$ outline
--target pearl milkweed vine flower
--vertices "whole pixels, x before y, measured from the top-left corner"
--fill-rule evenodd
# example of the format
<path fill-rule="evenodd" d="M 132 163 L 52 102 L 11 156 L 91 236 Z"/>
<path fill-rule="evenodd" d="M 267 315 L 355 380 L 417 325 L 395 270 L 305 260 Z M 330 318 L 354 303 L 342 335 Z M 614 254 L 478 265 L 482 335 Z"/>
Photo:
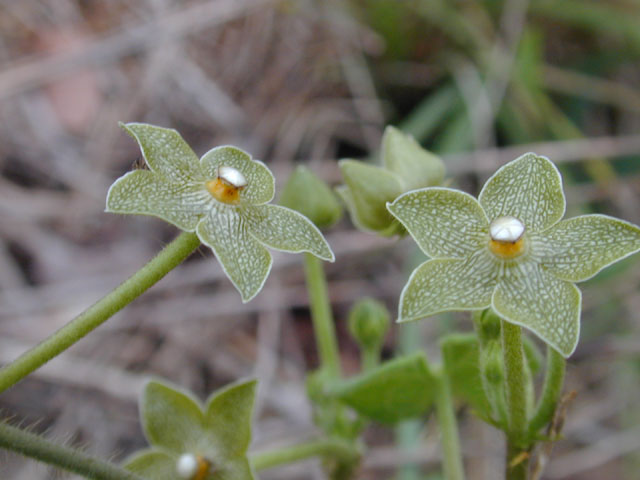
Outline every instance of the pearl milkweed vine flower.
<path fill-rule="evenodd" d="M 580 330 L 581 293 L 574 283 L 589 279 L 605 267 L 640 250 L 640 228 L 627 222 L 601 214 L 585 215 L 563 220 L 566 206 L 560 173 L 549 159 L 529 152 L 500 168 L 484 185 L 477 200 L 468 194 L 448 188 L 426 188 L 406 193 L 387 205 L 391 214 L 401 222 L 424 252 L 431 258 L 414 270 L 401 294 L 398 322 L 420 319 L 443 311 L 484 309 L 490 307 L 506 321 L 527 328 L 564 356 L 569 357 L 576 348 Z"/>
<path fill-rule="evenodd" d="M 156 216 L 187 232 L 195 232 L 202 243 L 211 248 L 226 274 L 241 295 L 243 302 L 248 302 L 261 290 L 272 267 L 272 258 L 266 247 L 293 253 L 308 252 L 324 260 L 334 261 L 334 254 L 319 230 L 306 217 L 288 208 L 270 204 L 275 192 L 275 181 L 271 172 L 262 162 L 252 159 L 249 154 L 234 146 L 220 146 L 208 151 L 199 159 L 177 131 L 141 123 L 121 125 L 139 144 L 149 170 L 134 170 L 116 180 L 109 190 L 106 203 L 106 212 Z"/>

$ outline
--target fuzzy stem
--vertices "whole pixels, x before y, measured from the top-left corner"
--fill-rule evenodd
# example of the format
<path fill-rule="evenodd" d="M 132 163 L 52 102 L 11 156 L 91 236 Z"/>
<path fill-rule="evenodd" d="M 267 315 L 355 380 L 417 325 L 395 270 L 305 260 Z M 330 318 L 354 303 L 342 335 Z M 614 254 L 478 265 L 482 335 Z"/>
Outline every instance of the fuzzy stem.
<path fill-rule="evenodd" d="M 524 357 L 521 327 L 502 320 L 502 337 L 505 371 L 507 406 L 507 447 L 506 480 L 527 480 L 528 462 L 526 457 L 520 457 L 523 451 L 524 436 L 527 422 L 526 375 L 524 369 Z"/>
<path fill-rule="evenodd" d="M 306 280 L 310 302 L 314 330 L 321 366 L 329 371 L 332 377 L 339 377 L 341 373 L 340 361 L 333 318 L 329 299 L 326 279 L 321 260 L 306 252 L 304 261 Z"/>
<path fill-rule="evenodd" d="M 446 480 L 464 480 L 464 474 L 463 463 L 461 453 L 457 423 L 452 399 L 448 379 L 444 372 L 440 371 L 436 373 L 436 396 L 435 403 L 438 422 L 441 432 L 441 442 L 444 460 L 444 472 Z"/>
<path fill-rule="evenodd" d="M 348 461 L 353 459 L 356 454 L 353 448 L 341 440 L 331 439 L 326 439 L 287 447 L 280 449 L 251 455 L 250 460 L 252 465 L 256 471 L 264 470 L 281 465 L 292 463 L 312 457 L 319 456 L 330 456 Z"/>
<path fill-rule="evenodd" d="M 198 237 L 193 233 L 182 233 L 132 276 L 100 300 L 43 341 L 0 370 L 0 392 L 4 391 L 47 362 L 68 348 L 104 322 L 143 293 L 189 256 L 200 244 Z"/>
<path fill-rule="evenodd" d="M 368 371 L 373 369 L 380 364 L 380 348 L 365 348 L 361 350 L 361 367 L 363 371 Z"/>
<path fill-rule="evenodd" d="M 38 435 L 0 422 L 0 447 L 77 474 L 89 479 L 102 480 L 143 480 L 141 477 L 114 464 L 90 456 L 79 450 L 57 444 Z"/>
<path fill-rule="evenodd" d="M 534 437 L 540 429 L 547 425 L 551 421 L 562 392 L 566 366 L 566 359 L 552 347 L 547 346 L 547 365 L 544 384 L 541 396 L 536 410 L 529 424 L 528 432 L 530 437 Z"/>

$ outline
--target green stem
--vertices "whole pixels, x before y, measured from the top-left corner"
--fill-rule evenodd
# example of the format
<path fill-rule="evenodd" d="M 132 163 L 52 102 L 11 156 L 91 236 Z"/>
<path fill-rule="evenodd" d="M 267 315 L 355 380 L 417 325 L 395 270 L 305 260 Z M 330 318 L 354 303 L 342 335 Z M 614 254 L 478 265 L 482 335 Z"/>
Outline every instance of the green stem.
<path fill-rule="evenodd" d="M 562 392 L 566 366 L 566 359 L 552 347 L 547 346 L 547 365 L 544 384 L 541 396 L 536 410 L 529 424 L 528 432 L 530 437 L 534 437 L 540 429 L 547 425 L 551 421 Z"/>
<path fill-rule="evenodd" d="M 251 455 L 250 460 L 253 467 L 256 471 L 264 470 L 284 464 L 288 464 L 316 456 L 329 456 L 347 461 L 352 460 L 357 454 L 352 447 L 340 440 L 334 439 L 320 440 L 308 443 L 288 447 L 281 449 Z"/>
<path fill-rule="evenodd" d="M 0 422 L 0 447 L 40 461 L 83 476 L 90 479 L 101 480 L 143 480 L 143 478 L 114 464 L 92 457 L 81 451 L 54 443 L 40 436 Z"/>
<path fill-rule="evenodd" d="M 380 364 L 380 348 L 365 348 L 361 350 L 361 365 L 363 371 L 368 371 L 373 369 Z"/>
<path fill-rule="evenodd" d="M 81 339 L 143 293 L 189 256 L 200 244 L 198 237 L 193 233 L 182 233 L 160 252 L 149 262 L 132 276 L 111 292 L 43 341 L 0 370 L 0 392 L 4 391 Z"/>
<path fill-rule="evenodd" d="M 321 260 L 307 252 L 304 256 L 305 260 L 304 264 L 307 286 L 309 294 L 313 325 L 320 358 L 321 366 L 327 369 L 333 377 L 339 377 L 341 373 L 340 361 L 333 318 L 329 299 L 326 279 Z"/>
<path fill-rule="evenodd" d="M 526 480 L 528 470 L 528 462 L 525 457 L 519 457 L 523 452 L 524 437 L 527 421 L 526 376 L 524 368 L 524 356 L 521 327 L 502 320 L 502 337 L 505 371 L 507 407 L 507 451 L 506 474 L 507 480 Z"/>
<path fill-rule="evenodd" d="M 443 371 L 439 371 L 436 375 L 437 383 L 435 405 L 438 422 L 441 432 L 441 442 L 444 459 L 444 473 L 447 480 L 464 480 L 464 472 L 456 417 L 447 376 Z"/>

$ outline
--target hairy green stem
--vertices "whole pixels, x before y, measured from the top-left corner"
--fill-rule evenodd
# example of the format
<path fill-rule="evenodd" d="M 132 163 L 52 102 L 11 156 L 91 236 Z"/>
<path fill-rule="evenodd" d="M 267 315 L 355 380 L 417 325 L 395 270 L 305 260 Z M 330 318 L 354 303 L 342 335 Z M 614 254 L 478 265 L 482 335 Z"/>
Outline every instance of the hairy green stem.
<path fill-rule="evenodd" d="M 332 377 L 339 377 L 341 373 L 340 361 L 333 318 L 329 299 L 326 279 L 321 260 L 306 252 L 304 261 L 306 279 L 310 302 L 314 331 L 320 358 L 321 366 L 329 371 Z"/>
<path fill-rule="evenodd" d="M 198 237 L 193 233 L 182 233 L 160 252 L 149 262 L 132 276 L 100 300 L 36 346 L 23 354 L 17 359 L 0 370 L 0 392 L 4 391 L 9 388 L 78 341 L 143 293 L 189 256 L 200 244 Z"/>
<path fill-rule="evenodd" d="M 529 423 L 528 432 L 531 438 L 535 437 L 539 430 L 548 424 L 552 419 L 563 388 L 566 365 L 566 361 L 564 357 L 549 345 L 547 348 L 547 363 L 544 383 L 542 393 L 535 412 Z"/>
<path fill-rule="evenodd" d="M 361 366 L 363 371 L 368 371 L 373 369 L 379 365 L 380 361 L 380 350 L 376 348 L 365 348 L 361 350 Z"/>
<path fill-rule="evenodd" d="M 36 434 L 0 422 L 0 448 L 7 449 L 37 460 L 83 476 L 88 479 L 103 480 L 143 480 L 141 477 L 114 464 L 93 457 L 79 450 L 75 449 L 52 442 Z"/>
<path fill-rule="evenodd" d="M 444 473 L 447 480 L 464 480 L 464 472 L 456 417 L 448 379 L 446 375 L 443 371 L 439 371 L 436 375 L 437 384 L 435 403 L 438 422 L 441 432 L 441 442 L 444 460 Z"/>
<path fill-rule="evenodd" d="M 347 461 L 352 460 L 357 454 L 351 446 L 343 441 L 336 439 L 327 439 L 301 444 L 267 452 L 252 454 L 250 458 L 250 462 L 256 471 L 264 470 L 281 465 L 295 462 L 317 456 L 329 456 Z"/>
<path fill-rule="evenodd" d="M 526 457 L 522 457 L 527 420 L 526 376 L 524 362 L 524 356 L 521 327 L 503 320 L 501 326 L 506 386 L 507 412 L 507 447 L 506 480 L 527 480 L 528 462 Z"/>

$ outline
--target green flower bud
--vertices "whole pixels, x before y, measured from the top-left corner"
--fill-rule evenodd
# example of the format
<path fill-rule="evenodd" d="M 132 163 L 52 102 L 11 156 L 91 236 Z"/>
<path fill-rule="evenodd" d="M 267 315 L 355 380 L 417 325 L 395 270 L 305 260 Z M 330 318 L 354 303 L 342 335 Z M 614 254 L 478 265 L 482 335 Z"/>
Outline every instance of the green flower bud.
<path fill-rule="evenodd" d="M 478 311 L 473 317 L 476 323 L 477 331 L 482 343 L 488 342 L 493 340 L 500 339 L 501 331 L 501 318 L 490 308 L 483 311 Z"/>
<path fill-rule="evenodd" d="M 291 175 L 284 187 L 280 199 L 280 204 L 299 212 L 309 218 L 318 228 L 328 228 L 337 222 L 342 217 L 342 207 L 335 195 L 326 183 L 316 176 L 311 170 L 304 166 L 298 166 Z"/>
<path fill-rule="evenodd" d="M 390 314 L 383 304 L 371 298 L 365 298 L 356 303 L 349 314 L 348 323 L 348 327 L 351 334 L 358 343 L 362 349 L 370 349 L 379 348 L 389 327 L 390 321 Z"/>
<path fill-rule="evenodd" d="M 341 160 L 339 164 L 345 183 L 336 189 L 347 206 L 353 222 L 359 229 L 376 233 L 382 236 L 402 235 L 406 233 L 404 228 L 386 208 L 386 204 L 393 201 L 402 194 L 411 190 L 441 184 L 444 176 L 444 166 L 439 158 L 423 149 L 413 138 L 392 127 L 387 127 L 382 140 L 382 166 L 376 166 L 349 159 Z"/>
<path fill-rule="evenodd" d="M 499 385 L 503 383 L 504 379 L 504 369 L 502 349 L 499 341 L 494 340 L 488 342 L 485 347 L 481 350 L 480 361 L 482 372 L 483 375 L 490 384 L 495 385 Z"/>

